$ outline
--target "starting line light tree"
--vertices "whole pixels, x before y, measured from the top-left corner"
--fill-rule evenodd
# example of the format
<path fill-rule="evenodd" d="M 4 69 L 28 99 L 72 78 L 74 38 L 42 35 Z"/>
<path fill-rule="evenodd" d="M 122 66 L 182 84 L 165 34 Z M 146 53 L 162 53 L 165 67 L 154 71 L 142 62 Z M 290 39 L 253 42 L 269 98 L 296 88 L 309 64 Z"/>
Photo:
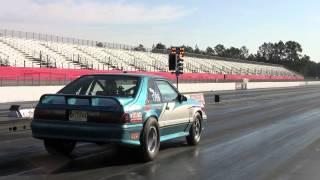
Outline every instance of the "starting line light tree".
<path fill-rule="evenodd" d="M 184 56 L 184 48 L 180 47 L 171 47 L 171 51 L 169 55 L 169 71 L 171 71 L 176 75 L 177 85 L 177 89 L 178 87 L 178 80 L 179 75 L 183 74 L 184 64 L 184 60 L 182 59 Z"/>

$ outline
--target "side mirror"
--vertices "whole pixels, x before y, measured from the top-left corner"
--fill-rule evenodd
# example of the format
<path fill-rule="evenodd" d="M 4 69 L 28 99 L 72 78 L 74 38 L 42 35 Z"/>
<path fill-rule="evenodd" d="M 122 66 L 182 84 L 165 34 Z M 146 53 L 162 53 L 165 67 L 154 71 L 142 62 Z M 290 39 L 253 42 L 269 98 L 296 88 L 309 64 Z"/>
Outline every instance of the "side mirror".
<path fill-rule="evenodd" d="M 179 94 L 177 98 L 179 102 L 187 101 L 187 97 L 181 94 Z"/>

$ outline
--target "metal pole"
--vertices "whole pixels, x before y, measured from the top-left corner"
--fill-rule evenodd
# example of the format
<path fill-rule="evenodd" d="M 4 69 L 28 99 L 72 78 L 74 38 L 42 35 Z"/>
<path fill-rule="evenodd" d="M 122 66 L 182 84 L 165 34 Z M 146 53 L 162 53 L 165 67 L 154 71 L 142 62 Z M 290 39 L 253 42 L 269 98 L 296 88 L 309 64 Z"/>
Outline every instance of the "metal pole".
<path fill-rule="evenodd" d="M 177 85 L 177 89 L 178 91 L 178 86 L 179 78 L 177 77 L 179 77 L 177 73 L 176 74 L 176 85 L 177 83 L 176 87 Z"/>
<path fill-rule="evenodd" d="M 178 67 L 177 65 L 179 56 L 178 55 L 177 53 L 176 55 L 176 65 L 175 72 L 176 78 L 177 90 L 178 90 L 179 76 L 178 78 L 179 74 L 177 66 Z"/>

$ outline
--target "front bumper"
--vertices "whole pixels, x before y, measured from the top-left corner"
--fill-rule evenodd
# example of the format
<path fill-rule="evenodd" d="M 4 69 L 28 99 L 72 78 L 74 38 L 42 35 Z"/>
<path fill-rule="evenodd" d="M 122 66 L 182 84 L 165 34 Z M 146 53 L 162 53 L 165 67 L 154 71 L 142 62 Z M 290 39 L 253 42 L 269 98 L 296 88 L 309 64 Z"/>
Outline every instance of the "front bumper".
<path fill-rule="evenodd" d="M 134 145 L 140 145 L 139 137 L 137 139 L 137 132 L 139 136 L 142 128 L 142 124 L 107 124 L 84 122 L 72 122 L 68 121 L 48 120 L 33 120 L 31 124 L 32 133 L 33 137 L 41 139 L 49 138 L 56 139 L 72 140 L 76 141 L 91 142 L 117 143 L 121 144 Z M 134 134 L 134 136 L 131 135 Z"/>

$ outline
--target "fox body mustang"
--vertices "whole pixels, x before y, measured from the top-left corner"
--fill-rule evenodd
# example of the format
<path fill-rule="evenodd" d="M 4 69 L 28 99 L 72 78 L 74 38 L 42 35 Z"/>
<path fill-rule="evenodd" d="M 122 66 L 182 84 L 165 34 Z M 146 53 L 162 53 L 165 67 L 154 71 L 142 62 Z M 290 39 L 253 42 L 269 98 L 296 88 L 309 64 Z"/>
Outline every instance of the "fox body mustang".
<path fill-rule="evenodd" d="M 197 101 L 192 99 L 188 99 L 178 91 L 170 82 L 163 78 L 154 76 L 145 75 L 123 74 L 102 74 L 100 75 L 86 75 L 79 78 L 70 83 L 56 94 L 46 94 L 41 97 L 39 102 L 35 108 L 34 117 L 31 125 L 32 133 L 35 138 L 43 139 L 46 150 L 52 154 L 70 154 L 74 148 L 77 142 L 112 143 L 136 146 L 140 149 L 143 159 L 147 161 L 154 159 L 159 151 L 160 142 L 176 138 L 185 136 L 188 144 L 195 145 L 199 142 L 206 118 L 203 105 Z"/>

